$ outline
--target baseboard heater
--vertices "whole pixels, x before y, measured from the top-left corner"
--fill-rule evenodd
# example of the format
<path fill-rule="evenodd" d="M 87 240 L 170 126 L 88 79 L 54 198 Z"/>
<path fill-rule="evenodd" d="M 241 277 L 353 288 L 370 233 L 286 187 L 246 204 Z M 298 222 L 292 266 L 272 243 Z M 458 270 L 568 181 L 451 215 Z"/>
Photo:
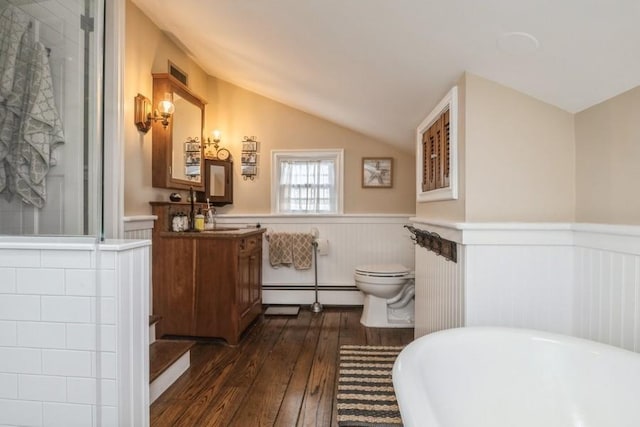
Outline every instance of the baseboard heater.
<path fill-rule="evenodd" d="M 304 290 L 302 291 L 309 290 L 314 291 L 315 287 L 312 283 L 308 285 L 262 285 L 262 290 Z M 347 286 L 325 285 L 319 285 L 318 288 L 321 291 L 348 291 L 352 292 L 358 290 L 356 286 Z"/>

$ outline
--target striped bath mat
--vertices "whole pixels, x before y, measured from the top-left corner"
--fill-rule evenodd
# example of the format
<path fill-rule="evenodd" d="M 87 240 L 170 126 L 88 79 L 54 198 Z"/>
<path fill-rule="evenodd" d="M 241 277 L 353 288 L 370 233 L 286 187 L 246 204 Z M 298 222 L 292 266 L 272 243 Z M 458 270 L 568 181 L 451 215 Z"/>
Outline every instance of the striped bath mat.
<path fill-rule="evenodd" d="M 399 346 L 364 346 L 342 345 L 340 349 L 340 359 L 337 400 L 337 417 L 339 426 L 403 426 L 392 383 L 392 368 L 396 358 L 403 347 Z"/>

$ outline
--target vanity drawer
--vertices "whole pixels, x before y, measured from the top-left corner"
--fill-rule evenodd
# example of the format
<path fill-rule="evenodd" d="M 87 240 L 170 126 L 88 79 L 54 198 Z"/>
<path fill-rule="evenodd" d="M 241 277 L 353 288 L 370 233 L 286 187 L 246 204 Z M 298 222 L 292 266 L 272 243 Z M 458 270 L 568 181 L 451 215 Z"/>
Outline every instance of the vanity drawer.
<path fill-rule="evenodd" d="M 252 236 L 248 237 L 239 239 L 239 248 L 241 253 L 247 253 L 251 252 L 256 248 L 262 246 L 262 240 L 261 236 Z"/>

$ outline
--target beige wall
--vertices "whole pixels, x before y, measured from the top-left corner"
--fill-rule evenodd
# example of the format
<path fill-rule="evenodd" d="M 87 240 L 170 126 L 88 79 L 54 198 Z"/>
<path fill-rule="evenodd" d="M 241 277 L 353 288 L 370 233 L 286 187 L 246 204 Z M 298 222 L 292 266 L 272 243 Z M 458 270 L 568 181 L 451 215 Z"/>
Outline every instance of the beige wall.
<path fill-rule="evenodd" d="M 572 114 L 501 85 L 471 74 L 466 74 L 466 221 L 520 221 L 524 222 L 573 221 L 575 202 L 575 165 L 574 118 Z"/>
<path fill-rule="evenodd" d="M 215 128 L 222 132 L 221 145 L 231 150 L 234 161 L 234 204 L 221 209 L 221 212 L 246 213 L 270 213 L 270 158 L 272 149 L 317 149 L 344 148 L 344 213 L 392 213 L 413 214 L 415 207 L 415 173 L 414 156 L 368 137 L 335 124 L 243 89 L 210 76 L 207 99 L 216 100 L 208 105 L 206 130 L 209 134 Z M 361 189 L 362 157 L 394 157 L 393 189 Z M 255 136 L 259 142 L 258 175 L 254 181 L 244 181 L 240 174 L 241 141 L 244 136 Z"/>
<path fill-rule="evenodd" d="M 575 202 L 575 155 L 573 115 L 564 111 L 506 87 L 466 72 L 457 84 L 459 96 L 458 112 L 459 200 L 420 203 L 416 203 L 416 216 L 435 220 L 462 221 L 573 221 Z"/>
<path fill-rule="evenodd" d="M 460 84 L 460 131 L 464 136 L 460 142 L 462 175 L 460 201 L 417 203 L 416 214 L 424 218 L 474 222 L 481 221 L 558 221 L 640 225 L 640 197 L 635 196 L 640 175 L 640 86 L 574 115 L 483 78 L 467 73 Z"/>
<path fill-rule="evenodd" d="M 581 112 L 576 115 L 576 219 L 581 222 L 624 224 L 640 225 L 640 197 L 638 197 L 638 186 L 640 182 L 640 86 Z"/>
<path fill-rule="evenodd" d="M 134 5 L 128 0 L 126 14 L 125 85 L 125 186 L 125 215 L 143 215 L 151 212 L 148 202 L 152 200 L 167 200 L 172 190 L 151 188 L 151 131 L 146 135 L 140 134 L 133 124 L 133 99 L 139 92 L 149 97 L 152 93 L 152 72 L 166 72 L 169 59 L 189 75 L 189 86 L 193 92 L 207 100 L 205 134 L 216 128 L 222 132 L 221 145 L 229 149 L 234 159 L 234 204 L 220 209 L 222 213 L 270 213 L 270 150 L 277 149 L 343 148 L 345 166 L 344 213 L 390 213 L 413 214 L 415 210 L 415 167 L 413 153 L 398 150 L 391 146 L 317 117 L 287 106 L 207 75 L 172 42 Z M 361 159 L 365 157 L 394 157 L 394 185 L 392 189 L 361 189 Z M 243 181 L 240 175 L 240 144 L 243 136 L 256 136 L 260 143 L 259 171 L 255 181 Z"/>
<path fill-rule="evenodd" d="M 153 188 L 151 184 L 151 136 L 153 131 L 149 131 L 146 135 L 138 132 L 134 125 L 133 115 L 134 97 L 139 93 L 152 99 L 153 83 L 151 73 L 156 72 L 167 72 L 169 59 L 189 75 L 189 85 L 197 93 L 202 94 L 206 92 L 208 76 L 172 42 L 131 2 L 127 0 L 125 35 L 126 39 L 125 50 L 124 107 L 125 139 L 124 157 L 125 215 L 139 215 L 150 214 L 151 210 L 148 201 L 153 200 L 166 200 L 171 191 Z"/>
<path fill-rule="evenodd" d="M 466 131 L 466 75 L 463 75 L 456 84 L 458 88 L 458 124 L 457 128 L 458 140 L 458 198 L 454 200 L 419 203 L 416 204 L 416 216 L 436 220 L 443 220 L 461 222 L 465 221 L 465 196 L 466 192 L 465 179 L 466 173 L 465 169 L 466 161 L 465 147 Z"/>

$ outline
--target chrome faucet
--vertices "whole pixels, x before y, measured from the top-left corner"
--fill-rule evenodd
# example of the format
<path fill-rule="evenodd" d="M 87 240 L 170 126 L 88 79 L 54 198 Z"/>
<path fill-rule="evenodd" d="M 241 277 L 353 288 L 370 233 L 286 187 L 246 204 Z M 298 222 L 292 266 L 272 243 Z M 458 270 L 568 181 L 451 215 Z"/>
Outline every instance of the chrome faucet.
<path fill-rule="evenodd" d="M 217 212 L 215 207 L 211 207 L 209 210 L 209 219 L 213 225 L 214 230 L 217 226 L 216 220 L 216 216 Z"/>

